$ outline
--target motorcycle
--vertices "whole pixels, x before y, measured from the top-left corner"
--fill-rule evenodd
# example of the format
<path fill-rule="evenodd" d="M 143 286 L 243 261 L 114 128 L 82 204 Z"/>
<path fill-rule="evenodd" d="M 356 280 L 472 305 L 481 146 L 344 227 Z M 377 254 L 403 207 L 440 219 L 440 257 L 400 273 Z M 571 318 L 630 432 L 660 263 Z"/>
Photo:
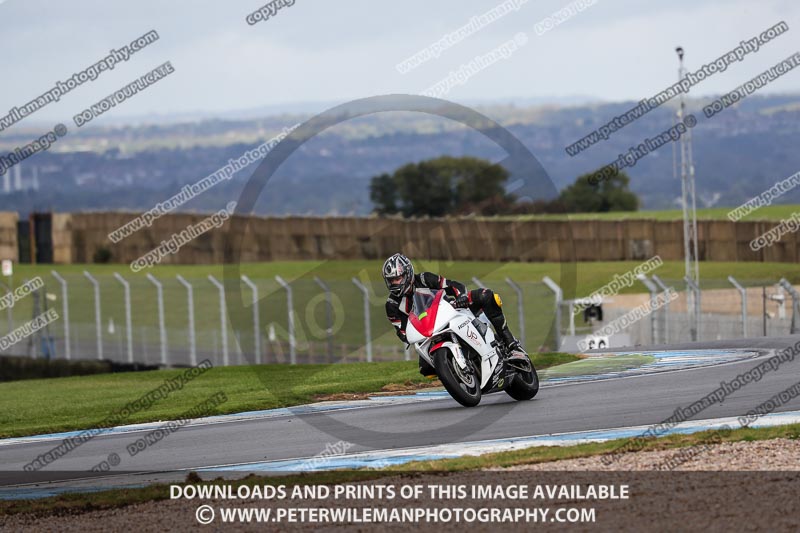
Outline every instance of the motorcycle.
<path fill-rule="evenodd" d="M 470 407 L 478 405 L 483 395 L 503 391 L 518 401 L 531 400 L 539 391 L 539 380 L 535 369 L 530 361 L 511 364 L 507 362 L 507 353 L 504 345 L 496 340 L 494 332 L 486 316 L 481 312 L 477 317 L 468 309 L 457 309 L 451 305 L 443 290 L 415 292 L 406 332 L 407 340 L 424 360 L 431 364 L 448 393 L 463 406 Z"/>

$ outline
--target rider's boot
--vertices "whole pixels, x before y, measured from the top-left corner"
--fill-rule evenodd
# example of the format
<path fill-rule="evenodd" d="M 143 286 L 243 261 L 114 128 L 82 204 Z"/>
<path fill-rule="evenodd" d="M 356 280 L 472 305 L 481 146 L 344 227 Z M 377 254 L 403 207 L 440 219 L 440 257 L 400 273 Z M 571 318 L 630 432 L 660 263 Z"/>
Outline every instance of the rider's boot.
<path fill-rule="evenodd" d="M 424 376 L 429 379 L 435 379 L 438 377 L 436 374 L 435 368 L 432 366 L 420 356 L 419 359 L 419 365 L 420 373 Z"/>
<path fill-rule="evenodd" d="M 521 343 L 517 340 L 506 326 L 500 331 L 499 336 L 501 341 L 507 349 L 508 355 L 506 361 L 511 366 L 525 370 L 530 370 L 530 361 L 529 357 L 521 345 Z"/>

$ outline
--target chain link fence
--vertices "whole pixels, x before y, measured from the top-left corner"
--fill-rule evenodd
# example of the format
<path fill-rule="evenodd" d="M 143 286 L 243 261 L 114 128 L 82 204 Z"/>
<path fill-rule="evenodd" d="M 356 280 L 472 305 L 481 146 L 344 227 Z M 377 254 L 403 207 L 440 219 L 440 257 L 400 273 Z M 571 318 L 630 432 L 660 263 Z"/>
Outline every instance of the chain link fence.
<path fill-rule="evenodd" d="M 404 360 L 411 357 L 385 317 L 386 290 L 381 279 L 328 280 L 300 278 L 289 282 L 279 276 L 272 279 L 241 278 L 241 294 L 245 303 L 244 314 L 233 320 L 228 314 L 224 283 L 212 277 L 122 276 L 118 274 L 54 273 L 44 279 L 45 286 L 0 311 L 0 338 L 21 329 L 47 310 L 58 312 L 58 319 L 1 350 L 6 355 L 78 360 L 95 359 L 162 367 L 191 365 L 208 358 L 217 366 L 271 363 L 313 363 Z M 617 295 L 604 302 L 602 321 L 577 311 L 549 278 L 544 282 L 520 282 L 507 278 L 471 279 L 468 288 L 486 286 L 502 294 L 508 325 L 529 351 L 552 350 L 580 351 L 579 340 L 603 334 L 603 327 L 613 326 L 614 335 L 604 341 L 608 347 L 675 343 L 696 340 L 715 340 L 800 333 L 800 294 L 787 282 L 764 281 L 702 280 L 697 307 L 693 307 L 697 292 L 688 291 L 684 280 L 654 277 L 639 280 L 644 293 Z M 663 297 L 674 290 L 673 298 Z"/>
<path fill-rule="evenodd" d="M 93 359 L 153 366 L 189 366 L 208 358 L 217 366 L 268 363 L 317 363 L 363 361 L 394 361 L 412 358 L 385 316 L 386 289 L 381 279 L 326 280 L 301 278 L 288 282 L 279 276 L 273 279 L 242 278 L 241 293 L 246 305 L 244 315 L 234 320 L 228 314 L 224 281 L 211 277 L 123 276 L 118 274 L 54 273 L 42 277 L 46 285 L 6 310 L 0 310 L 0 337 L 28 323 L 48 308 L 60 314 L 58 320 L 1 351 L 6 355 L 79 360 Z M 488 280 L 485 284 L 502 295 L 509 325 L 531 350 L 552 346 L 554 295 L 543 283 L 519 282 L 505 278 Z"/>
<path fill-rule="evenodd" d="M 616 295 L 603 305 L 603 321 L 590 321 L 586 324 L 578 314 L 579 325 L 570 332 L 576 338 L 595 336 L 612 331 L 629 346 L 732 339 L 765 336 L 783 336 L 800 332 L 800 299 L 794 287 L 786 281 L 762 280 L 739 281 L 731 277 L 723 280 L 701 280 L 698 292 L 686 288 L 691 286 L 681 279 L 664 279 L 654 276 L 649 279 L 639 280 L 647 293 Z M 613 327 L 603 330 L 605 324 Z M 614 348 L 614 342 L 608 341 Z"/>

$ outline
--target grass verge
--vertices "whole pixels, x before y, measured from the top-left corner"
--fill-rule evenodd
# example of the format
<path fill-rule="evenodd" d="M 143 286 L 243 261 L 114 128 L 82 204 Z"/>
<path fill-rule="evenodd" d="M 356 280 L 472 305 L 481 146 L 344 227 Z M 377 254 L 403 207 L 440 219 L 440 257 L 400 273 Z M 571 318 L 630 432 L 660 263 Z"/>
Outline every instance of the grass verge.
<path fill-rule="evenodd" d="M 410 463 L 376 471 L 339 471 L 281 476 L 249 476 L 240 480 L 231 481 L 213 480 L 206 483 L 225 483 L 235 487 L 241 485 L 262 485 L 331 484 L 372 480 L 405 472 L 426 473 L 452 472 L 539 463 L 611 453 L 627 443 L 627 438 L 601 443 L 591 443 L 566 447 L 535 447 L 516 451 L 487 454 L 483 456 Z M 168 485 L 161 484 L 137 489 L 119 489 L 86 494 L 66 494 L 54 497 L 34 500 L 0 501 L 0 516 L 23 513 L 39 516 L 73 514 L 105 509 L 118 508 L 133 504 L 169 499 Z M 683 448 L 708 443 L 711 437 L 717 442 L 759 441 L 779 438 L 800 439 L 800 424 L 764 428 L 741 428 L 720 436 L 713 431 L 668 436 L 649 440 L 641 446 L 640 451 L 648 451 Z M 197 483 L 198 479 L 190 472 L 186 483 Z"/>
<path fill-rule="evenodd" d="M 655 357 L 642 355 L 619 355 L 621 356 L 603 357 L 593 357 L 559 365 L 540 373 L 542 379 L 548 379 L 579 376 L 604 374 L 611 372 L 619 372 L 639 367 L 655 361 Z"/>
<path fill-rule="evenodd" d="M 524 220 L 563 220 L 586 221 L 600 220 L 609 221 L 632 220 L 648 220 L 673 221 L 682 219 L 682 210 L 673 209 L 671 210 L 650 210 L 623 212 L 552 214 L 520 215 L 516 217 L 500 217 Z M 790 217 L 795 212 L 800 211 L 800 205 L 792 204 L 780 204 L 762 207 L 742 218 L 743 221 L 778 221 Z M 715 207 L 697 209 L 698 220 L 710 220 L 729 221 L 727 214 L 736 207 Z"/>
<path fill-rule="evenodd" d="M 126 424 L 172 420 L 218 392 L 224 392 L 228 400 L 211 414 L 223 414 L 293 406 L 313 402 L 316 396 L 333 394 L 379 392 L 383 387 L 407 384 L 411 386 L 429 381 L 419 373 L 417 361 L 311 365 L 267 365 L 212 368 L 149 408 L 132 414 L 121 423 Z M 0 383 L 0 438 L 23 436 L 97 427 L 107 416 L 159 386 L 166 380 L 180 376 L 182 369 L 152 371 L 45 379 Z M 561 353 L 542 353 L 531 356 L 538 369 L 575 361 L 575 355 Z"/>

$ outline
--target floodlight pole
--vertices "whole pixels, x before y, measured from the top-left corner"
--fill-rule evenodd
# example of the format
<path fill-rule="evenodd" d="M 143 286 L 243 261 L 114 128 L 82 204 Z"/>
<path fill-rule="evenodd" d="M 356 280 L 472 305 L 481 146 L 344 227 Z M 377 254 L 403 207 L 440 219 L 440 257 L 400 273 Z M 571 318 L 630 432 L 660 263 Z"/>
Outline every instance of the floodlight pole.
<path fill-rule="evenodd" d="M 695 184 L 695 171 L 692 156 L 692 141 L 691 128 L 687 127 L 685 132 L 680 138 L 682 202 L 684 244 L 685 276 L 694 286 L 699 286 L 698 241 Z M 687 307 L 690 321 L 694 322 L 700 318 L 693 315 L 699 311 L 695 303 L 695 291 L 687 292 Z M 684 63 L 684 49 L 680 46 L 675 49 L 679 59 L 678 78 L 680 82 L 686 75 Z M 677 114 L 679 123 L 685 124 L 686 108 L 684 95 L 682 92 L 679 97 L 680 106 Z"/>

